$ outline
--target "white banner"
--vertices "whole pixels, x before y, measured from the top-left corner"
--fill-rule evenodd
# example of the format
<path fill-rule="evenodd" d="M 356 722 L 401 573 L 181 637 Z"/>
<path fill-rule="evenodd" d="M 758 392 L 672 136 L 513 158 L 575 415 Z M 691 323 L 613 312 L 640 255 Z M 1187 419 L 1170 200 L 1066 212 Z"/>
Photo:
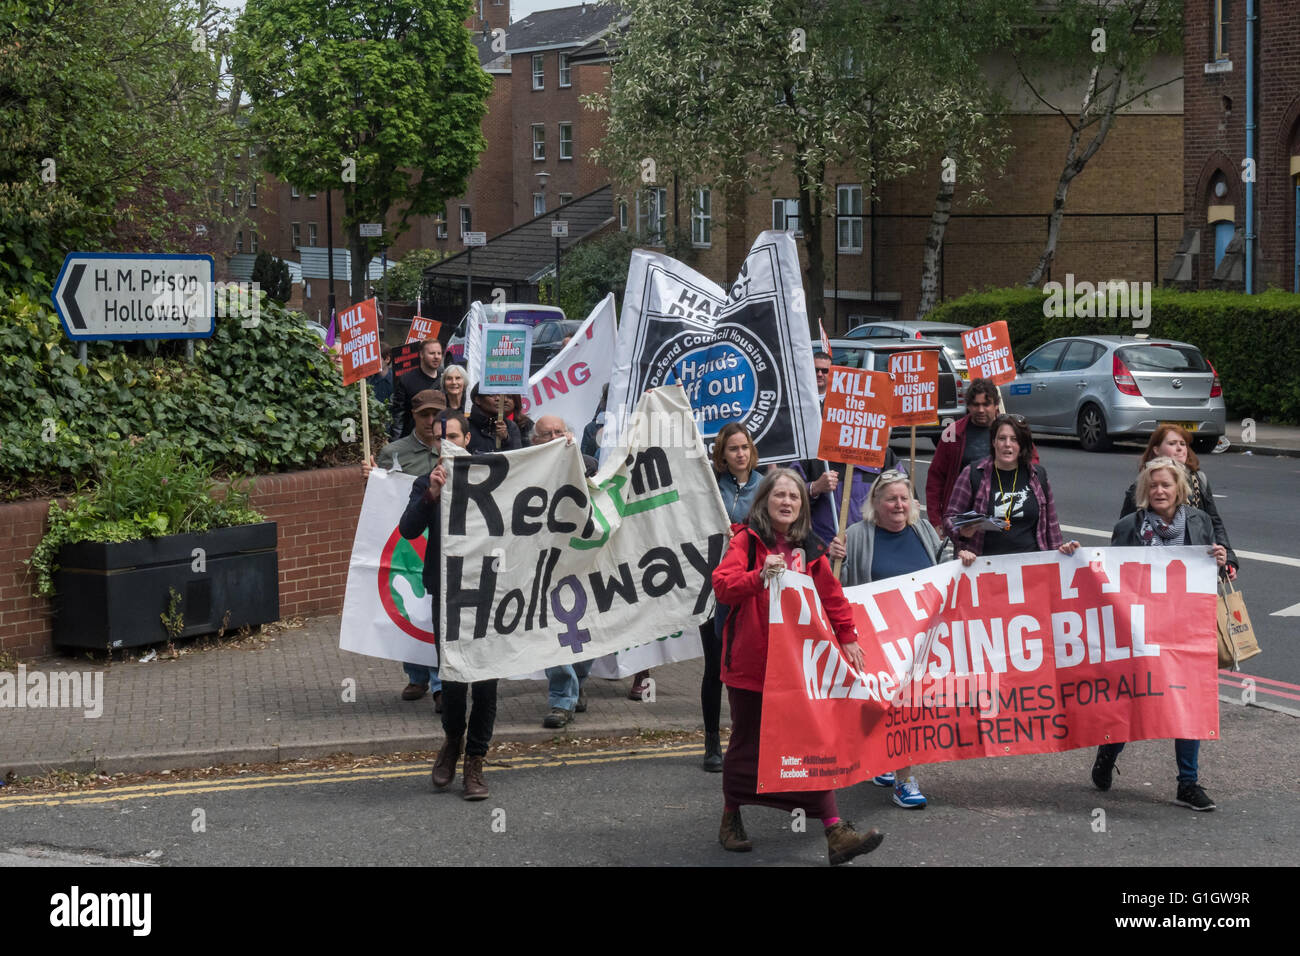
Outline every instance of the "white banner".
<path fill-rule="evenodd" d="M 467 377 L 466 395 L 472 394 L 473 387 L 479 383 L 484 361 L 484 346 L 483 327 L 487 322 L 486 314 L 481 302 L 475 300 L 471 305 L 466 322 L 464 355 Z"/>
<path fill-rule="evenodd" d="M 642 250 L 632 252 L 609 393 L 602 462 L 613 449 L 643 391 L 667 384 L 683 385 L 706 446 L 728 423 L 739 422 L 750 432 L 764 463 L 816 457 L 821 422 L 805 298 L 795 241 L 788 232 L 766 231 L 758 236 L 729 292 L 675 259 Z"/>
<path fill-rule="evenodd" d="M 595 307 L 564 348 L 529 381 L 529 390 L 523 397 L 522 412 L 536 422 L 542 415 L 556 415 L 563 419 L 579 437 L 585 425 L 594 417 L 603 389 L 609 382 L 617 328 L 614 294 L 610 293 Z"/>
<path fill-rule="evenodd" d="M 442 492 L 442 678 L 468 681 L 505 677 L 627 650 L 630 634 L 688 634 L 712 613 L 711 575 L 726 548 L 728 523 L 715 478 L 681 388 L 667 388 L 646 393 L 632 420 L 624 447 L 592 480 L 586 479 L 578 446 L 554 442 L 506 453 L 448 455 L 449 479 Z M 665 423 L 677 422 L 672 440 L 662 440 Z"/>

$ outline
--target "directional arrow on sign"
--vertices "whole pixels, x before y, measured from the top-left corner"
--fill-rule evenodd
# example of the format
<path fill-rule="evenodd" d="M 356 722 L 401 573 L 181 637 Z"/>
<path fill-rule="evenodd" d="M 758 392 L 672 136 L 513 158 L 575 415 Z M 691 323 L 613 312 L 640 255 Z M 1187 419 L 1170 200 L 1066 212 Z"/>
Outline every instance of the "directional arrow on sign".
<path fill-rule="evenodd" d="M 72 324 L 79 330 L 84 330 L 86 325 L 79 306 L 76 301 L 77 290 L 86 267 L 86 263 L 77 263 L 72 268 L 69 280 L 63 292 L 62 299 Z"/>
<path fill-rule="evenodd" d="M 68 337 L 74 341 L 128 339 L 199 338 L 212 336 L 214 328 L 214 259 L 205 255 L 124 254 L 75 252 L 67 255 L 50 296 Z"/>

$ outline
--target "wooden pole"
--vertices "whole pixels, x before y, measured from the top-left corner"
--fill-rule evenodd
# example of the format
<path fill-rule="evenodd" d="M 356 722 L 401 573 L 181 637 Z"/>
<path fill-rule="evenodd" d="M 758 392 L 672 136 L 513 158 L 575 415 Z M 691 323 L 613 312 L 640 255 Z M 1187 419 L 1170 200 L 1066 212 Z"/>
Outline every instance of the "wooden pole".
<path fill-rule="evenodd" d="M 852 485 L 854 466 L 846 463 L 846 483 L 842 493 L 842 497 L 839 515 L 839 527 L 845 535 L 847 531 L 847 522 L 849 507 L 851 501 Z M 843 559 L 836 559 L 833 568 L 833 573 L 837 579 L 840 574 Z"/>
<path fill-rule="evenodd" d="M 370 448 L 370 433 L 368 415 L 368 392 L 366 380 L 364 378 L 359 382 L 363 440 L 363 462 L 369 462 L 371 453 Z"/>
<path fill-rule="evenodd" d="M 497 402 L 498 409 L 497 416 L 497 422 L 500 423 L 504 421 L 503 400 L 503 396 L 497 395 Z M 498 431 L 496 435 L 496 446 L 497 450 L 500 450 L 502 446 L 502 440 Z"/>
<path fill-rule="evenodd" d="M 912 424 L 910 431 L 910 452 L 908 472 L 909 488 L 913 496 L 915 496 L 914 474 L 916 461 L 916 425 Z"/>

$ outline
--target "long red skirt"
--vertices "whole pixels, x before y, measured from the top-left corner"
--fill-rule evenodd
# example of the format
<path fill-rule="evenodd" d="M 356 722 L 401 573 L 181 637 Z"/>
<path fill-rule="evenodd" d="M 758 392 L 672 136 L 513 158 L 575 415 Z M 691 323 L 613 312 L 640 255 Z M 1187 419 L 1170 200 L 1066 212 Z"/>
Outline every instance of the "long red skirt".
<path fill-rule="evenodd" d="M 803 809 L 807 816 L 822 819 L 837 817 L 838 813 L 834 792 L 830 790 L 758 793 L 757 786 L 760 729 L 763 697 L 762 693 L 731 687 L 727 687 L 731 721 L 731 735 L 724 759 L 723 776 L 724 797 L 727 806 L 760 805 L 788 811 Z"/>

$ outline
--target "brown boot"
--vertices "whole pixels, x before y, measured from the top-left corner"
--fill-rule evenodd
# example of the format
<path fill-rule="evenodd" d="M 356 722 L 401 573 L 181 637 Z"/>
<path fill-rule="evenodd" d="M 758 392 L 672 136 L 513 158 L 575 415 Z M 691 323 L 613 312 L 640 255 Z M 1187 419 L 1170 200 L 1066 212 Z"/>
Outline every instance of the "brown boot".
<path fill-rule="evenodd" d="M 838 865 L 847 862 L 855 857 L 872 851 L 880 845 L 884 835 L 874 828 L 864 834 L 858 833 L 848 821 L 841 821 L 825 829 L 828 846 L 829 861 L 831 865 Z"/>
<path fill-rule="evenodd" d="M 483 770 L 484 758 L 480 756 L 472 756 L 467 754 L 464 761 L 463 782 L 463 799 L 473 801 L 486 799 L 489 795 L 489 791 L 483 779 Z"/>
<path fill-rule="evenodd" d="M 463 737 L 446 739 L 435 761 L 432 772 L 432 782 L 434 786 L 440 789 L 448 786 L 454 780 L 456 765 L 461 753 Z"/>
<path fill-rule="evenodd" d="M 745 831 L 739 810 L 731 811 L 724 810 L 719 835 L 719 841 L 725 850 L 732 852 L 748 852 L 752 850 L 752 845 Z"/>

